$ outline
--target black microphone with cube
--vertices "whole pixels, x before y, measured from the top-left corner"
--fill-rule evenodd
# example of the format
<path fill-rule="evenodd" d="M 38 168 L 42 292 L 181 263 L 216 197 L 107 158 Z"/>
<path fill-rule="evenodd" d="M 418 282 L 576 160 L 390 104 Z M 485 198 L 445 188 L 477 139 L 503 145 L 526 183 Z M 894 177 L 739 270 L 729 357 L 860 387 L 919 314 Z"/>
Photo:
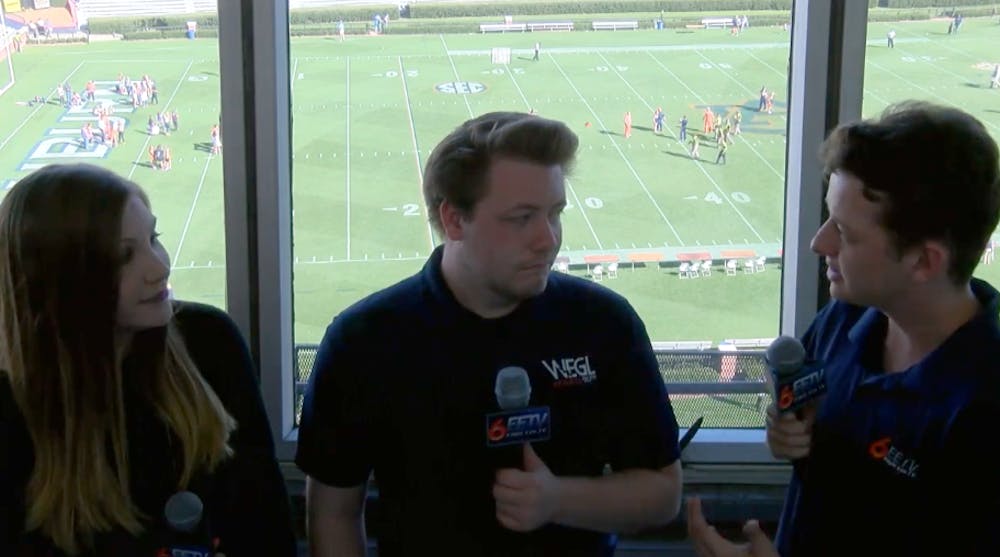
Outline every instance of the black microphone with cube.
<path fill-rule="evenodd" d="M 825 372 L 822 362 L 807 359 L 805 350 L 801 342 L 795 337 L 783 335 L 774 340 L 766 350 L 765 357 L 773 380 L 775 404 L 780 413 L 796 412 L 826 392 Z"/>
<path fill-rule="evenodd" d="M 548 440 L 551 436 L 551 414 L 548 406 L 530 407 L 531 387 L 530 379 L 526 370 L 520 367 L 512 366 L 502 368 L 497 373 L 494 392 L 500 412 L 487 413 L 485 427 L 487 447 L 502 452 L 511 452 L 503 447 L 516 447 L 516 461 L 513 454 L 503 459 L 503 467 L 521 467 L 522 460 L 521 453 L 524 444 Z"/>

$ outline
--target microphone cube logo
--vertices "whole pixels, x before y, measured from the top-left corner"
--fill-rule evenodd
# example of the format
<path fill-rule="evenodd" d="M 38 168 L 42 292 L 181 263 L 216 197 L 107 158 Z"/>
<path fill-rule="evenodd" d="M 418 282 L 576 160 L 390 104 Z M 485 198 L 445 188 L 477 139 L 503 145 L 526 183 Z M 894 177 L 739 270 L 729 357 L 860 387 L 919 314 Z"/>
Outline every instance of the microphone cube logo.
<path fill-rule="evenodd" d="M 486 435 L 488 447 L 497 447 L 509 445 L 548 440 L 551 436 L 551 415 L 548 407 L 534 407 L 490 414 L 486 416 Z"/>
<path fill-rule="evenodd" d="M 797 410 L 812 400 L 826 393 L 825 371 L 821 364 L 817 362 L 803 366 L 801 373 L 795 374 L 784 379 L 778 379 L 777 390 L 778 394 L 777 407 L 780 412 L 789 412 Z"/>
<path fill-rule="evenodd" d="M 211 553 L 207 549 L 197 548 L 172 548 L 170 551 L 170 557 L 211 557 Z"/>

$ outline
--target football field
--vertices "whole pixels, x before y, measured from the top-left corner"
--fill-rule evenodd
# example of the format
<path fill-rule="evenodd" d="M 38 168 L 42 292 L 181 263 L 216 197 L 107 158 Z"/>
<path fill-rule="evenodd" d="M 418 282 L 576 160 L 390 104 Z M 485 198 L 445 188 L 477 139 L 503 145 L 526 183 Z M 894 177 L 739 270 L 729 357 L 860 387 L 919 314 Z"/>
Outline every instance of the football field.
<path fill-rule="evenodd" d="M 580 138 L 579 162 L 568 180 L 562 256 L 574 263 L 571 273 L 587 275 L 586 257 L 605 255 L 619 258 L 618 278 L 603 281 L 635 304 L 654 340 L 713 340 L 774 336 L 778 328 L 780 269 L 776 257 L 781 249 L 789 34 L 779 28 L 753 28 L 736 38 L 720 30 L 402 36 L 293 38 L 291 48 L 296 343 L 316 343 L 333 315 L 365 295 L 417 271 L 438 240 L 427 223 L 420 187 L 423 166 L 433 146 L 463 120 L 493 110 L 529 111 L 567 122 Z M 225 304 L 221 157 L 208 153 L 209 130 L 220 115 L 218 43 L 201 39 L 194 41 L 117 42 L 30 48 L 14 58 L 17 83 L 0 98 L 0 187 L 6 187 L 33 169 L 54 162 L 93 162 L 127 175 L 149 191 L 173 266 L 172 284 L 180 298 Z M 960 35 L 945 36 L 946 22 L 893 23 L 898 34 L 894 50 L 883 43 L 890 24 L 872 24 L 867 56 L 865 115 L 873 115 L 893 101 L 914 97 L 960 106 L 982 119 L 993 133 L 1000 131 L 1000 90 L 988 89 L 996 20 L 968 18 Z M 113 103 L 128 125 L 125 145 L 84 150 L 79 143 L 79 126 L 94 119 L 91 105 L 68 109 L 55 103 L 30 106 L 25 102 L 35 95 L 51 96 L 57 83 L 68 81 L 76 91 L 95 79 L 100 99 Z M 679 118 L 688 117 L 688 136 L 700 131 L 705 107 L 725 116 L 742 113 L 742 132 L 729 149 L 726 164 L 717 164 L 714 137 L 701 141 L 701 159 L 693 160 L 680 136 Z M 715 260 L 712 275 L 682 280 L 675 264 L 629 265 L 629 255 L 659 253 L 667 261 L 684 254 L 710 253 Z M 160 104 L 134 108 L 112 90 L 120 72 L 135 79 L 147 73 L 158 85 Z M 726 275 L 719 253 L 749 252 L 770 257 L 762 273 Z M 181 128 L 167 136 L 146 134 L 146 120 L 160 110 L 178 110 Z M 148 164 L 150 145 L 165 144 L 173 150 L 173 170 L 157 171 Z M 760 87 L 776 91 L 773 114 L 757 111 Z M 490 52 L 499 46 L 513 49 L 510 64 L 493 64 Z M 652 131 L 652 113 L 659 106 L 667 114 L 662 134 Z M 623 137 L 623 115 L 632 112 L 633 136 Z M 541 59 L 531 61 L 534 41 L 541 41 Z M 981 275 L 995 279 L 993 267 L 982 267 Z"/>

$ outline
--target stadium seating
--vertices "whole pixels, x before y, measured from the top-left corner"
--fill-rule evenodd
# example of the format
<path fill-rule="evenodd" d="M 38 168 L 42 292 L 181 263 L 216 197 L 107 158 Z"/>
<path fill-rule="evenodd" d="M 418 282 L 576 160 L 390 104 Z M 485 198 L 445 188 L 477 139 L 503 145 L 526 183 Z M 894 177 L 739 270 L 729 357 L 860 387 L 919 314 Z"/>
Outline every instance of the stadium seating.
<path fill-rule="evenodd" d="M 479 26 L 481 33 L 494 32 L 501 32 L 514 31 L 525 32 L 527 28 L 527 25 L 523 23 L 493 23 L 491 24 L 481 24 Z"/>
<path fill-rule="evenodd" d="M 593 21 L 592 26 L 593 30 L 637 30 L 639 27 L 638 21 L 632 20 L 630 21 Z"/>
<path fill-rule="evenodd" d="M 92 17 L 120 17 L 193 13 L 206 12 L 217 12 L 217 0 L 145 0 L 141 1 L 127 0 L 79 0 L 77 5 L 81 23 Z"/>
<path fill-rule="evenodd" d="M 704 18 L 700 21 L 705 28 L 727 28 L 733 25 L 733 17 L 712 17 L 710 18 Z"/>
<path fill-rule="evenodd" d="M 566 21 L 562 22 L 530 22 L 526 24 L 529 31 L 572 31 L 574 28 L 574 23 L 570 21 Z"/>

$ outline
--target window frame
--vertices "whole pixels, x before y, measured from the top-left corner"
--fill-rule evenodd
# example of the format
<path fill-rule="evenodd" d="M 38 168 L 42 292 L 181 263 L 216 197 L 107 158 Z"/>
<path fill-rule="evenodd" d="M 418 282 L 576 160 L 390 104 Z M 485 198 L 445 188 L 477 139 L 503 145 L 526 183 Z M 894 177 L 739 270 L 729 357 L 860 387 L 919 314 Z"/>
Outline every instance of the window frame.
<path fill-rule="evenodd" d="M 260 382 L 280 460 L 295 458 L 293 329 L 291 112 L 288 4 L 262 0 L 219 3 L 221 87 L 223 128 L 227 133 L 224 167 L 227 309 L 248 340 L 260 374 Z M 826 134 L 839 122 L 858 118 L 861 113 L 868 3 L 842 0 L 794 0 L 788 91 L 789 98 L 783 245 L 793 247 L 784 251 L 779 331 L 784 334 L 802 335 L 824 298 L 820 263 L 808 246 L 823 217 L 823 171 L 816 154 Z M 766 447 L 763 430 L 704 429 L 695 437 L 683 456 L 687 464 L 777 464 Z"/>

